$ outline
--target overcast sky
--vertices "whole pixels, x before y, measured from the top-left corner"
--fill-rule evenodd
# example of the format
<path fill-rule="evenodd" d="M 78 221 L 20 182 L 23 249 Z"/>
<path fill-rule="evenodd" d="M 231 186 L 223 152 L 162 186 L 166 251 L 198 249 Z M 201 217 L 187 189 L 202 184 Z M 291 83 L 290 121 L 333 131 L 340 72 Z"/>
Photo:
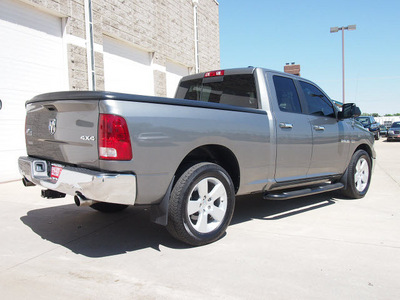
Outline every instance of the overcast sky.
<path fill-rule="evenodd" d="M 365 1 L 357 0 L 346 1 L 304 0 L 300 1 L 294 0 L 265 1 L 259 0 L 219 0 L 221 68 L 256 66 L 282 71 L 285 63 L 294 62 L 301 65 L 301 76 L 315 82 L 333 99 L 341 101 L 342 95 L 342 47 L 341 32 L 330 34 L 330 27 L 357 24 L 356 31 L 345 31 L 346 102 L 356 102 L 363 112 L 384 114 L 389 113 L 400 113 L 400 0 Z"/>

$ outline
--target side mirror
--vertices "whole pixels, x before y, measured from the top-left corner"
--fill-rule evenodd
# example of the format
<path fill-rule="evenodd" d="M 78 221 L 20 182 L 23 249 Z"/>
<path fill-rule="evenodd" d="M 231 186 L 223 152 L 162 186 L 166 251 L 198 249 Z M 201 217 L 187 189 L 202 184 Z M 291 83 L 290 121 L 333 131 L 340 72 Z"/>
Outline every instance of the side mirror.
<path fill-rule="evenodd" d="M 338 113 L 338 118 L 341 119 L 346 119 L 360 116 L 361 114 L 361 110 L 353 103 L 347 103 L 342 105 L 342 111 Z"/>
<path fill-rule="evenodd" d="M 0 111 L 2 108 L 2 101 L 0 99 Z"/>

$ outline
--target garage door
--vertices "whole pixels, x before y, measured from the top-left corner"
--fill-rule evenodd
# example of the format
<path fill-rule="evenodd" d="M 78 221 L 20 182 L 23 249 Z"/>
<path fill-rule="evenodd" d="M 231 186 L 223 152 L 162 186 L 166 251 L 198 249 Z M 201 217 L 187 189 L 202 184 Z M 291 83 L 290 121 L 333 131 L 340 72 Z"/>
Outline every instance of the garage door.
<path fill-rule="evenodd" d="M 104 60 L 104 71 L 105 89 L 109 91 L 128 93 L 154 96 L 154 86 L 153 71 L 151 67 L 151 57 L 149 52 L 145 52 L 119 40 L 104 36 L 103 42 Z"/>
<path fill-rule="evenodd" d="M 18 157 L 25 154 L 24 128 L 25 116 L 25 101 L 40 93 L 67 89 L 63 75 L 63 65 L 62 26 L 61 19 L 47 14 L 18 1 L 0 0 L 0 38 L 1 42 L 0 53 L 0 98 L 3 104 L 3 108 L 0 113 L 0 183 L 21 178 L 18 172 L 17 161 Z"/>
<path fill-rule="evenodd" d="M 188 68 L 182 65 L 172 62 L 167 62 L 166 67 L 167 92 L 167 97 L 174 97 L 179 82 L 182 77 L 188 75 L 189 73 Z"/>

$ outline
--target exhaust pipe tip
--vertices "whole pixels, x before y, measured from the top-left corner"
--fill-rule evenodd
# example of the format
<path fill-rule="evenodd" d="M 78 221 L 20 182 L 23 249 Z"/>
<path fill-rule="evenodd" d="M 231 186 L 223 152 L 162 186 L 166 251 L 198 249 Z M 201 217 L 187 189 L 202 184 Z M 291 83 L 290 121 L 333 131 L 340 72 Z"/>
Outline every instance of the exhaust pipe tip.
<path fill-rule="evenodd" d="M 96 201 L 91 200 L 87 199 L 86 198 L 86 197 L 82 195 L 77 193 L 74 197 L 74 200 L 75 204 L 79 207 L 86 206 L 90 206 L 98 201 Z"/>
<path fill-rule="evenodd" d="M 81 202 L 82 202 L 79 196 L 77 195 L 74 196 L 74 201 L 77 206 L 80 207 L 81 206 Z"/>

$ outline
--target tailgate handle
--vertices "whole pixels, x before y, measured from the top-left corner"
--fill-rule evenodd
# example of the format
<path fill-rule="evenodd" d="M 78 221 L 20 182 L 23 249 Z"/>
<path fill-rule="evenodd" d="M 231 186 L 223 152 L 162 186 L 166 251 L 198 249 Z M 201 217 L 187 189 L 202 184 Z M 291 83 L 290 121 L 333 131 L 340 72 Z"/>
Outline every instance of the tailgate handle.
<path fill-rule="evenodd" d="M 57 111 L 57 108 L 53 105 L 43 105 L 43 107 L 50 111 Z"/>

